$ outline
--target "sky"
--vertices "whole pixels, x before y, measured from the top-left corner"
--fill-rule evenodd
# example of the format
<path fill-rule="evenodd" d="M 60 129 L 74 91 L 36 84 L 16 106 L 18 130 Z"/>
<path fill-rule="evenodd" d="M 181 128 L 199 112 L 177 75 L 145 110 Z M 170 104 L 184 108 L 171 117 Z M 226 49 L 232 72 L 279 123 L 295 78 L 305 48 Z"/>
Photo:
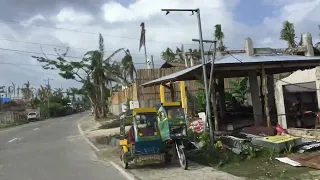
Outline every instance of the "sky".
<path fill-rule="evenodd" d="M 57 71 L 43 70 L 40 63 L 30 56 L 35 55 L 42 56 L 42 51 L 50 58 L 55 59 L 57 54 L 54 49 L 58 49 L 59 53 L 63 53 L 69 46 L 68 60 L 80 60 L 87 51 L 98 49 L 98 32 L 103 35 L 105 43 L 106 57 L 119 48 L 129 49 L 133 57 L 136 68 L 145 68 L 143 51 L 139 52 L 140 23 L 145 21 L 146 33 L 146 42 L 148 58 L 153 55 L 156 68 L 164 62 L 161 58 L 161 52 L 168 48 L 175 49 L 183 44 L 185 49 L 198 48 L 198 44 L 190 40 L 199 37 L 196 16 L 190 16 L 190 12 L 172 12 L 166 16 L 165 12 L 161 12 L 161 8 L 200 8 L 203 33 L 204 39 L 213 40 L 214 25 L 221 24 L 225 37 L 225 45 L 230 49 L 244 49 L 244 38 L 250 37 L 253 41 L 255 47 L 286 47 L 285 41 L 278 40 L 282 22 L 288 20 L 294 23 L 298 38 L 300 33 L 311 32 L 314 43 L 320 42 L 318 26 L 320 22 L 320 0 L 116 0 L 96 0 L 92 1 L 82 0 L 30 0 L 26 1 L 18 0 L 1 0 L 0 5 L 0 85 L 8 86 L 13 82 L 21 87 L 26 81 L 30 81 L 32 86 L 37 87 L 47 82 L 43 80 L 49 78 L 53 88 L 60 88 L 79 87 L 79 84 L 71 80 L 65 80 L 60 77 Z M 120 53 L 112 59 L 118 62 L 125 55 Z M 209 48 L 209 44 L 205 44 L 205 49 Z"/>

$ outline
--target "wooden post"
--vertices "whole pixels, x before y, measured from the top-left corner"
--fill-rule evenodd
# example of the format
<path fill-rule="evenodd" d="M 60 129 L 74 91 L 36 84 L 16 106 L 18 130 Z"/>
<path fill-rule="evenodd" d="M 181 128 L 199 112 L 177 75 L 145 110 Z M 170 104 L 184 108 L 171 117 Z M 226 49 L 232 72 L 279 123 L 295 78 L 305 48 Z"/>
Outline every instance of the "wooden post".
<path fill-rule="evenodd" d="M 170 89 L 172 102 L 175 102 L 175 91 L 173 82 L 170 82 Z"/>
<path fill-rule="evenodd" d="M 270 127 L 271 125 L 269 112 L 268 101 L 268 97 L 267 82 L 267 77 L 265 72 L 265 68 L 262 68 L 262 75 L 261 73 L 262 79 L 262 85 L 264 101 L 265 114 L 267 122 L 267 126 Z"/>
<path fill-rule="evenodd" d="M 215 120 L 214 124 L 216 125 L 214 125 L 215 131 L 218 131 L 219 120 L 216 102 L 216 87 L 217 89 L 216 84 L 216 80 L 217 79 L 213 78 L 212 91 L 211 89 L 212 94 L 211 99 L 213 108 L 214 122 Z M 210 116 L 208 120 L 211 120 L 211 118 Z"/>

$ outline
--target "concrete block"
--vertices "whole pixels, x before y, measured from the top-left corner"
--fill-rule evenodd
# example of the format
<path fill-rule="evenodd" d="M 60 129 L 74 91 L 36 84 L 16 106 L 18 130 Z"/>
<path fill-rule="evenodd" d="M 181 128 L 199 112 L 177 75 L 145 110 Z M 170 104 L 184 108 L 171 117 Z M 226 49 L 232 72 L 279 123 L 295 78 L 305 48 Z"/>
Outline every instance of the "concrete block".
<path fill-rule="evenodd" d="M 268 148 L 273 149 L 277 150 L 275 151 L 280 151 L 285 149 L 289 149 L 291 147 L 289 146 L 294 147 L 300 145 L 303 143 L 302 139 L 298 137 L 288 136 L 276 135 L 278 136 L 271 136 L 259 138 L 253 138 L 251 142 L 252 144 L 257 145 Z"/>

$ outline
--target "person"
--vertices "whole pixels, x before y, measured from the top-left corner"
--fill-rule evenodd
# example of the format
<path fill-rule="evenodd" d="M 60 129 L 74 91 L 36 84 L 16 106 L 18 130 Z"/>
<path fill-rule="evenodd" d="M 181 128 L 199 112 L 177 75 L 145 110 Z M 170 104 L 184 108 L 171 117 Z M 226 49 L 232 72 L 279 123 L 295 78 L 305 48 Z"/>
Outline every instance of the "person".
<path fill-rule="evenodd" d="M 295 114 L 296 122 L 297 127 L 303 127 L 303 118 L 304 114 L 308 113 L 312 113 L 312 111 L 306 111 L 303 106 L 301 102 L 300 98 L 296 98 L 296 99 L 292 104 L 293 107 L 291 109 L 296 115 Z"/>
<path fill-rule="evenodd" d="M 292 102 L 292 106 L 291 110 L 294 112 L 295 116 L 296 123 L 297 127 L 302 127 L 302 119 L 303 115 L 302 110 L 302 106 L 299 98 L 295 98 L 297 99 Z"/>

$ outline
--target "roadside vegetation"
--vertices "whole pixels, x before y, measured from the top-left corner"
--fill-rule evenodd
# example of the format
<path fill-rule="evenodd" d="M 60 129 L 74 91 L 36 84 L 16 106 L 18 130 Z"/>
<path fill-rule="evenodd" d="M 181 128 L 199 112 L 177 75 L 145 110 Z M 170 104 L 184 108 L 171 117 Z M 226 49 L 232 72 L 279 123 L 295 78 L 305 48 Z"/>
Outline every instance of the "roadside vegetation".
<path fill-rule="evenodd" d="M 123 85 L 130 85 L 130 83 L 134 82 L 134 76 L 136 72 L 130 51 L 124 48 L 119 48 L 110 55 L 106 57 L 105 52 L 104 40 L 101 34 L 99 34 L 98 49 L 86 52 L 80 61 L 69 60 L 67 55 L 69 50 L 68 47 L 63 53 L 56 49 L 58 57 L 57 59 L 49 59 L 45 54 L 41 57 L 32 56 L 42 63 L 43 63 L 43 68 L 50 70 L 58 70 L 60 76 L 66 79 L 74 80 L 82 84 L 82 88 L 77 92 L 84 95 L 89 99 L 96 120 L 106 118 L 108 113 L 108 106 L 110 103 L 110 98 L 115 88 L 114 84 L 119 83 Z M 118 61 L 112 60 L 122 52 L 122 58 Z"/>

